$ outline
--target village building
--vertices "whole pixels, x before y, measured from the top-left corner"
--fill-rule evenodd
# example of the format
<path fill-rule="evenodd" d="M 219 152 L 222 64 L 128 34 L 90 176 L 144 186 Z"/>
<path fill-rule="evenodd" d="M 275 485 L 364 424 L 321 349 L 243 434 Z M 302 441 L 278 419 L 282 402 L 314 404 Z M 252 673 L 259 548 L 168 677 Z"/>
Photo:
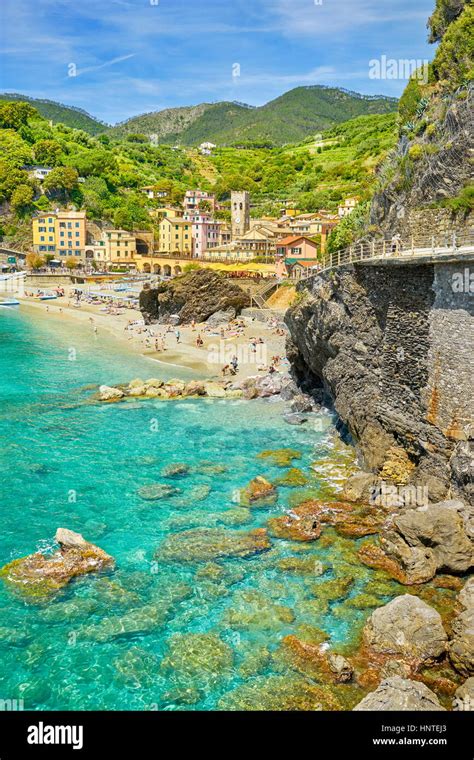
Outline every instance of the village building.
<path fill-rule="evenodd" d="M 45 255 L 53 255 L 54 259 L 59 263 L 67 258 L 74 257 L 83 261 L 85 257 L 86 231 L 86 212 L 80 211 L 58 211 L 42 213 L 32 218 L 33 250 L 38 253 Z"/>
<path fill-rule="evenodd" d="M 346 198 L 343 204 L 339 205 L 338 210 L 338 215 L 341 219 L 347 216 L 354 210 L 359 200 L 355 197 Z"/>
<path fill-rule="evenodd" d="M 185 194 L 183 204 L 185 212 L 194 213 L 199 211 L 204 212 L 207 210 L 208 212 L 216 210 L 216 199 L 214 194 L 199 190 L 188 190 Z"/>

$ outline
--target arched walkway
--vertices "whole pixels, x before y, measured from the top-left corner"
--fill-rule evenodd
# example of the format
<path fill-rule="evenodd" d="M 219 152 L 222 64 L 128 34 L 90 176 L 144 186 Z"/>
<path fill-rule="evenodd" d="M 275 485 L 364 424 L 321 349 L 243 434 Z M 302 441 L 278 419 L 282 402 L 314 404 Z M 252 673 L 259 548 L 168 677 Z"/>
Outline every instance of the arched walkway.
<path fill-rule="evenodd" d="M 182 273 L 182 270 L 180 266 L 178 265 L 174 267 L 174 272 L 175 276 L 176 276 Z"/>
<path fill-rule="evenodd" d="M 161 275 L 161 267 L 159 264 L 155 264 L 153 268 L 153 270 L 154 274 Z"/>
<path fill-rule="evenodd" d="M 164 265 L 163 268 L 163 272 L 164 276 L 171 276 L 172 272 L 171 267 L 170 265 Z"/>
<path fill-rule="evenodd" d="M 150 274 L 151 272 L 151 268 L 150 264 L 146 263 L 143 266 L 143 272 L 147 274 Z"/>

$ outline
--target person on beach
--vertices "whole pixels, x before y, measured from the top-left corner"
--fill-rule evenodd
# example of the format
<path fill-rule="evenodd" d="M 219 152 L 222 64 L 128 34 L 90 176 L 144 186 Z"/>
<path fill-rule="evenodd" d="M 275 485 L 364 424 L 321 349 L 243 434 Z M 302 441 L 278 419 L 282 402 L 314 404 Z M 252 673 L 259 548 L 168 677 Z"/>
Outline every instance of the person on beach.
<path fill-rule="evenodd" d="M 200 333 L 199 333 L 196 339 L 196 346 L 197 348 L 201 348 L 203 345 L 203 341 Z"/>
<path fill-rule="evenodd" d="M 232 358 L 230 363 L 235 373 L 237 372 L 238 368 L 238 359 L 236 355 L 235 354 Z"/>
<path fill-rule="evenodd" d="M 192 331 L 195 331 L 196 327 L 196 322 L 194 318 L 193 317 L 191 324 Z"/>
<path fill-rule="evenodd" d="M 223 367 L 221 371 L 223 377 L 227 375 L 230 370 L 230 365 L 228 364 L 224 366 Z"/>
<path fill-rule="evenodd" d="M 181 330 L 177 329 L 175 331 L 176 341 L 178 345 L 180 342 L 180 338 L 181 336 L 180 331 Z"/>

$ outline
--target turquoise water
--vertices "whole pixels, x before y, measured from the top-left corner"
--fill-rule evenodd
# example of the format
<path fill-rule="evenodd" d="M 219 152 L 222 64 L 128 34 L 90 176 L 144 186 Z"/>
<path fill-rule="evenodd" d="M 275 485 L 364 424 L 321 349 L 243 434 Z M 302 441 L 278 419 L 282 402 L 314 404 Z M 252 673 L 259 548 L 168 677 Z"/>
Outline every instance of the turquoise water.
<path fill-rule="evenodd" d="M 311 610 L 315 584 L 339 575 L 337 558 L 325 547 L 273 539 L 271 551 L 245 559 L 221 559 L 216 563 L 161 562 L 159 547 L 169 535 L 195 526 L 245 531 L 264 526 L 268 518 L 282 513 L 293 490 L 280 488 L 278 503 L 268 508 L 247 510 L 235 504 L 235 494 L 255 476 L 280 477 L 285 471 L 256 457 L 262 450 L 290 447 L 303 453 L 296 466 L 307 472 L 314 459 L 331 455 L 331 418 L 322 414 L 319 427 L 290 427 L 282 421 L 280 405 L 256 401 L 191 400 L 167 403 L 152 401 L 105 405 L 90 403 L 92 385 L 126 382 L 135 377 L 193 376 L 126 352 L 111 338 L 93 336 L 88 328 L 35 317 L 24 311 L 3 311 L 0 317 L 1 532 L 0 565 L 38 550 L 51 550 L 56 529 L 63 526 L 79 532 L 116 558 L 116 571 L 106 576 L 89 576 L 73 583 L 48 603 L 29 604 L 0 583 L 1 699 L 24 699 L 25 709 L 218 709 L 220 699 L 242 684 L 260 684 L 270 677 L 287 673 L 275 655 L 282 637 L 307 624 L 326 630 L 334 645 L 345 641 L 351 622 L 336 613 L 333 604 L 323 616 Z M 277 563 L 284 557 L 310 557 L 323 562 L 324 576 L 283 573 Z M 180 489 L 173 497 L 150 503 L 136 493 L 142 485 L 163 482 Z M 186 462 L 190 472 L 179 479 L 165 478 L 160 471 L 168 464 Z M 226 466 L 223 473 L 200 469 L 203 463 Z M 126 631 L 119 633 L 124 617 Z"/>

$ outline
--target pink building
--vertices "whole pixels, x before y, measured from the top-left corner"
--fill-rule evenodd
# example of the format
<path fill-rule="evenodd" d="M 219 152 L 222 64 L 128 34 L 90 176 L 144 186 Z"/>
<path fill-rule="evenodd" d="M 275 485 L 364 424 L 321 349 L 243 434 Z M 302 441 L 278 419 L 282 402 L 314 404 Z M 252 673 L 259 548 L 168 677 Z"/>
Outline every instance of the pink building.
<path fill-rule="evenodd" d="M 214 248 L 218 246 L 220 242 L 220 231 L 221 223 L 213 220 L 211 216 L 207 214 L 186 212 L 184 215 L 184 220 L 192 223 L 192 255 L 195 257 L 202 257 L 208 249 Z"/>
<path fill-rule="evenodd" d="M 216 202 L 215 195 L 201 190 L 189 190 L 185 192 L 184 203 L 184 208 L 186 212 L 193 213 L 198 213 L 200 209 L 200 204 L 204 202 L 208 203 L 213 212 L 216 208 Z"/>

